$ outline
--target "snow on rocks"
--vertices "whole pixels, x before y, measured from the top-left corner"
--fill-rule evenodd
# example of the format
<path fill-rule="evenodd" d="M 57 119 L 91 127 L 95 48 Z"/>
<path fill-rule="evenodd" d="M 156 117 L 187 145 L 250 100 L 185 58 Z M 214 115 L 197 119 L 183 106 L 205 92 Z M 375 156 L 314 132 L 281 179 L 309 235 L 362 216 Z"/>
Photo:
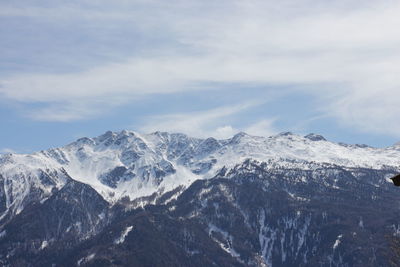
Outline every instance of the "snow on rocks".
<path fill-rule="evenodd" d="M 122 232 L 120 237 L 119 237 L 113 242 L 116 244 L 122 244 L 125 240 L 125 239 L 129 233 L 130 232 L 132 231 L 133 227 L 134 226 L 128 226 L 128 228 L 127 226 L 123 232 Z"/>
<path fill-rule="evenodd" d="M 267 162 L 270 168 L 287 168 L 296 167 L 302 169 L 312 168 L 321 164 L 332 164 L 349 168 L 356 167 L 378 169 L 390 168 L 398 170 L 400 165 L 400 151 L 397 146 L 382 148 L 373 148 L 368 146 L 340 144 L 328 141 L 320 135 L 311 134 L 304 137 L 288 132 L 268 137 L 251 136 L 245 133 L 240 133 L 229 139 L 219 140 L 212 138 L 202 139 L 194 138 L 181 134 L 159 132 L 144 134 L 128 131 L 108 132 L 96 138 L 83 138 L 63 147 L 30 154 L 6 154 L 0 156 L 0 181 L 4 182 L 8 209 L 19 212 L 26 197 L 33 188 L 39 188 L 42 192 L 42 199 L 48 197 L 54 189 L 60 189 L 69 177 L 80 182 L 90 185 L 108 201 L 112 203 L 124 197 L 128 197 L 132 200 L 158 192 L 165 192 L 180 186 L 188 187 L 194 180 L 212 178 L 223 168 L 232 168 L 248 159 Z"/>

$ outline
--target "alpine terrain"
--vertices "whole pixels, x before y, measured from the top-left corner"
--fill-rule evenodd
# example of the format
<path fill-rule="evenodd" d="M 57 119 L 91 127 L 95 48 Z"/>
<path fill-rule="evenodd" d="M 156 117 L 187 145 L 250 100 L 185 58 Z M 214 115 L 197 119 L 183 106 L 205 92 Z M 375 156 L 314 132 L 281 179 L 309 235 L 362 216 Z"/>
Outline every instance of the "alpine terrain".
<path fill-rule="evenodd" d="M 160 132 L 145 134 L 127 131 L 106 133 L 96 138 L 82 138 L 68 145 L 31 154 L 0 154 L 0 266 L 261 266 L 400 266 L 400 191 L 389 179 L 400 172 L 400 143 L 386 148 L 375 148 L 364 145 L 351 145 L 331 142 L 316 133 L 302 137 L 288 132 L 269 137 L 261 137 L 240 133 L 229 139 L 223 140 L 193 138 L 183 134 Z"/>

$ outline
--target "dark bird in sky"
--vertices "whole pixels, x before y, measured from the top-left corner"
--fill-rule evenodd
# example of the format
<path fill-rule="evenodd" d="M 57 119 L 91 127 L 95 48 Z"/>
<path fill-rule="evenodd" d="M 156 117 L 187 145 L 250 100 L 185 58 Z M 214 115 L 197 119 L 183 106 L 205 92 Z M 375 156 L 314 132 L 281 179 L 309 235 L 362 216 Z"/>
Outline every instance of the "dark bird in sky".
<path fill-rule="evenodd" d="M 400 186 L 400 174 L 391 178 L 395 186 Z"/>

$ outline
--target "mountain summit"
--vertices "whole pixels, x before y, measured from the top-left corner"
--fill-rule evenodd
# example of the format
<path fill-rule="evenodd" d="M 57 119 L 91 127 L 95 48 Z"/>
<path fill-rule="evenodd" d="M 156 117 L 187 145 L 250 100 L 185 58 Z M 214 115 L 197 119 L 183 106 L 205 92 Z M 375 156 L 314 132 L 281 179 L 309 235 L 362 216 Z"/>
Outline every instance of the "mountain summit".
<path fill-rule="evenodd" d="M 211 178 L 223 167 L 230 168 L 248 159 L 272 162 L 283 167 L 296 166 L 303 168 L 311 167 L 310 163 L 331 164 L 349 168 L 351 167 L 381 169 L 389 167 L 398 168 L 400 164 L 400 152 L 396 147 L 383 149 L 359 146 L 346 146 L 328 141 L 320 135 L 310 134 L 304 137 L 287 132 L 268 137 L 252 136 L 242 132 L 229 139 L 219 140 L 210 137 L 206 139 L 193 138 L 186 135 L 177 133 L 157 132 L 149 134 L 141 134 L 125 130 L 120 132 L 113 132 L 109 131 L 97 137 L 91 138 L 85 137 L 63 147 L 43 151 L 26 155 L 13 154 L 0 156 L 0 175 L 15 188 L 25 187 L 24 183 L 34 183 L 45 191 L 50 191 L 54 187 L 58 188 L 65 183 L 65 179 L 50 174 L 55 173 L 65 173 L 74 180 L 90 185 L 108 201 L 113 202 L 126 196 L 132 199 L 150 195 L 158 191 L 168 191 L 180 186 L 189 186 L 194 180 Z M 15 201 L 21 201 L 16 196 L 22 193 L 11 190 L 9 198 Z M 52 182 L 43 183 L 43 174 L 53 178 Z M 13 179 L 20 174 L 27 175 L 28 179 Z"/>
<path fill-rule="evenodd" d="M 20 263 L 27 266 L 41 264 L 110 266 L 126 266 L 128 262 L 144 263 L 137 260 L 143 256 L 153 266 L 163 266 L 162 262 L 182 267 L 190 263 L 199 266 L 216 264 L 222 266 L 316 266 L 351 266 L 360 259 L 356 255 L 346 255 L 346 249 L 362 248 L 359 255 L 370 255 L 369 248 L 359 244 L 366 241 L 373 249 L 381 249 L 382 243 L 371 243 L 373 239 L 383 243 L 385 235 L 397 236 L 400 226 L 398 222 L 399 211 L 390 204 L 399 200 L 399 193 L 394 190 L 389 178 L 400 170 L 400 151 L 398 147 L 374 148 L 367 146 L 336 144 L 317 134 L 302 136 L 286 132 L 268 138 L 239 133 L 229 139 L 218 140 L 212 137 L 201 139 L 177 133 L 157 132 L 146 135 L 130 131 L 108 132 L 93 138 L 85 137 L 65 146 L 29 154 L 8 154 L 0 156 L 0 252 L 0 263 L 6 266 Z M 160 263 L 142 251 L 132 256 L 124 244 L 134 247 L 139 245 L 139 241 L 157 240 L 147 246 L 150 251 L 160 251 Z M 371 213 L 379 212 L 384 220 L 374 221 Z M 65 261 L 53 258 L 62 254 Z M 385 262 L 374 259 L 379 265 Z"/>

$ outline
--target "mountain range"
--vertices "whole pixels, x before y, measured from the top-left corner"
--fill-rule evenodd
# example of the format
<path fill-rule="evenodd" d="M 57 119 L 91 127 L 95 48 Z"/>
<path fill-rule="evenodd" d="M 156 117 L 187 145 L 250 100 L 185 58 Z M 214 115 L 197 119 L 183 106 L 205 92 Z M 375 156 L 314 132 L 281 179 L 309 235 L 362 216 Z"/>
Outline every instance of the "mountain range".
<path fill-rule="evenodd" d="M 302 136 L 287 132 L 268 137 L 261 137 L 240 133 L 229 139 L 219 140 L 213 138 L 199 139 L 176 133 L 159 132 L 144 134 L 128 131 L 109 132 L 94 138 L 82 138 L 66 146 L 28 154 L 0 154 L 0 263 L 5 266 L 400 266 L 400 191 L 391 184 L 390 178 L 400 171 L 400 143 L 384 148 L 330 142 L 320 135 L 314 134 Z"/>

